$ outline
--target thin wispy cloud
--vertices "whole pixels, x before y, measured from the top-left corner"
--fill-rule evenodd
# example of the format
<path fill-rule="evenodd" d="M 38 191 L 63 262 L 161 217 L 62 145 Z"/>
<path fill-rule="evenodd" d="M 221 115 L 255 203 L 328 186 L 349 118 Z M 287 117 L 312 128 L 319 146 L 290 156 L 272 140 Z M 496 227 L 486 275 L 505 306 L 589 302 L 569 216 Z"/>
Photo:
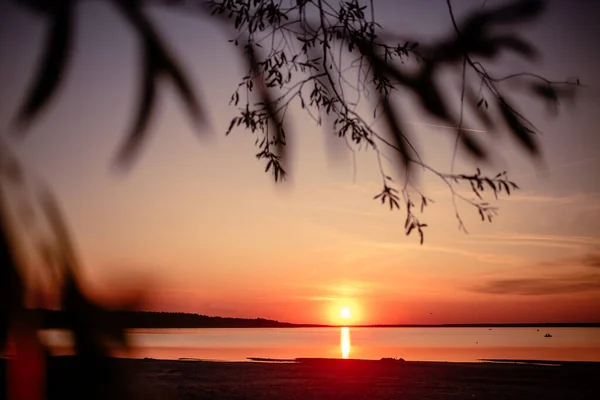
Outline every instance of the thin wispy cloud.
<path fill-rule="evenodd" d="M 582 265 L 588 267 L 596 268 L 600 268 L 600 254 L 596 254 L 594 255 L 590 255 L 586 257 L 582 260 Z"/>
<path fill-rule="evenodd" d="M 528 296 L 562 294 L 595 291 L 600 290 L 600 274 L 580 275 L 582 276 L 568 278 L 564 277 L 554 278 L 540 278 L 502 279 L 492 280 L 480 285 L 472 287 L 471 291 L 480 293 L 506 295 L 524 295 Z"/>
<path fill-rule="evenodd" d="M 424 246 L 419 244 L 409 243 L 383 242 L 369 241 L 363 241 L 357 244 L 363 247 L 377 249 L 392 251 L 405 251 L 409 249 L 415 251 L 432 252 L 458 255 L 472 258 L 478 261 L 486 263 L 505 264 L 512 264 L 517 263 L 521 260 L 516 257 L 493 253 L 485 253 L 478 251 L 471 251 L 455 246 L 438 246 L 431 244 Z"/>
<path fill-rule="evenodd" d="M 577 257 L 573 257 L 536 263 L 530 266 L 537 270 L 537 276 L 546 274 L 546 276 L 533 278 L 529 277 L 521 278 L 499 278 L 491 279 L 486 282 L 472 286 L 468 290 L 479 293 L 494 294 L 535 295 L 546 295 L 584 292 L 600 290 L 600 273 L 591 270 L 600 269 L 600 253 L 592 253 Z M 562 269 L 549 271 L 547 267 L 559 267 Z"/>
<path fill-rule="evenodd" d="M 560 205 L 583 204 L 587 203 L 594 208 L 600 210 L 600 193 L 577 193 L 566 196 L 535 195 L 530 195 L 517 193 L 503 198 L 504 201 L 535 203 L 547 203 Z"/>
<path fill-rule="evenodd" d="M 595 268 L 600 268 L 600 253 L 591 253 L 583 256 L 577 257 L 565 258 L 557 260 L 546 261 L 539 264 L 539 266 L 546 267 L 572 267 Z"/>
<path fill-rule="evenodd" d="M 326 284 L 317 285 L 312 284 L 303 288 L 308 292 L 326 293 L 325 295 L 321 294 L 316 295 L 310 294 L 297 296 L 296 298 L 314 301 L 330 301 L 347 298 L 353 298 L 359 296 L 363 298 L 369 294 L 375 292 L 380 292 L 383 286 L 381 284 L 368 281 L 363 281 L 354 280 L 338 283 L 330 282 Z"/>
<path fill-rule="evenodd" d="M 485 242 L 489 244 L 501 245 L 524 246 L 556 247 L 576 249 L 581 248 L 593 248 L 600 247 L 600 238 L 588 236 L 563 235 L 526 234 L 511 232 L 501 232 L 503 233 L 474 235 L 466 242 Z"/>
<path fill-rule="evenodd" d="M 355 209 L 339 207 L 315 205 L 313 206 L 307 206 L 307 208 L 318 211 L 323 211 L 336 213 L 343 214 L 362 216 L 374 218 L 379 216 L 373 212 L 363 211 Z"/>

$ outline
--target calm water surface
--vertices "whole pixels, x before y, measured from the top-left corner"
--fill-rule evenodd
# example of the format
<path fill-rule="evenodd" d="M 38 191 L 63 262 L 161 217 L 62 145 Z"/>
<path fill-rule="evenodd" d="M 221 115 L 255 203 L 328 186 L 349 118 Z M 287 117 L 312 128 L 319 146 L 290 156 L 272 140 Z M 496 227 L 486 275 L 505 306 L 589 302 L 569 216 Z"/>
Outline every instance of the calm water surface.
<path fill-rule="evenodd" d="M 245 360 L 249 357 L 275 358 L 322 357 L 377 359 L 384 357 L 401 357 L 407 360 L 438 361 L 475 361 L 482 358 L 496 358 L 577 361 L 600 361 L 600 328 L 473 328 L 289 328 L 285 329 L 273 328 L 219 329 L 156 329 L 130 330 L 129 335 L 132 350 L 125 356 L 140 358 L 147 357 L 161 359 L 193 358 L 217 360 Z M 71 341 L 68 333 L 57 331 L 47 331 L 42 334 L 43 340 L 51 346 L 56 354 L 68 353 Z M 551 338 L 544 338 L 545 333 L 553 334 Z"/>

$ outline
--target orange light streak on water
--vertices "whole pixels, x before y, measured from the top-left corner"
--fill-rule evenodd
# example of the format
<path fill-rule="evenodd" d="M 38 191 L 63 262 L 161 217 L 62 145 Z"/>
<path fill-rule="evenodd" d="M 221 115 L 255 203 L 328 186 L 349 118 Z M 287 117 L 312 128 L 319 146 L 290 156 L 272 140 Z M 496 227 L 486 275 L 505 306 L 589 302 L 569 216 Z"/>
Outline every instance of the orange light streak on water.
<path fill-rule="evenodd" d="M 342 327 L 341 330 L 341 335 L 340 346 L 341 350 L 342 358 L 347 359 L 349 356 L 351 348 L 350 333 L 349 328 L 347 327 Z"/>

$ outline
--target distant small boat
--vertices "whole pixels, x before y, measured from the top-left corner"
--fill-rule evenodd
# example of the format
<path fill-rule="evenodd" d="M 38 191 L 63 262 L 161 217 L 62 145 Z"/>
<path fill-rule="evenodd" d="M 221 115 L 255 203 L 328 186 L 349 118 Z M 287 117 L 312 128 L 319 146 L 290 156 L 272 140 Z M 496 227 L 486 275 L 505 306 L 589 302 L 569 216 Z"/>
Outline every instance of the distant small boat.
<path fill-rule="evenodd" d="M 549 338 L 547 337 L 552 337 L 552 335 L 548 333 L 547 333 L 543 336 L 545 337 Z"/>

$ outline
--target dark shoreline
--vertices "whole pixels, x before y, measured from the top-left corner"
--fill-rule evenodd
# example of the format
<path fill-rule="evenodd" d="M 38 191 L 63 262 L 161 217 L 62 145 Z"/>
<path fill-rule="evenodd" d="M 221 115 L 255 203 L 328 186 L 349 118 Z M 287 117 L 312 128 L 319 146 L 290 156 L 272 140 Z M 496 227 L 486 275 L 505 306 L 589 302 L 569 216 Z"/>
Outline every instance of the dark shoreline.
<path fill-rule="evenodd" d="M 546 322 L 528 323 L 505 323 L 501 324 L 493 323 L 465 324 L 351 324 L 347 325 L 305 324 L 283 322 L 262 318 L 238 318 L 211 316 L 190 313 L 170 312 L 136 311 L 129 311 L 115 310 L 111 312 L 113 321 L 116 325 L 128 329 L 169 329 L 202 328 L 338 328 L 342 327 L 359 328 L 502 328 L 600 328 L 600 322 L 571 323 L 550 323 Z M 69 315 L 63 311 L 39 309 L 32 309 L 27 311 L 35 316 L 44 329 L 64 329 L 69 326 Z"/>
<path fill-rule="evenodd" d="M 163 360 L 151 358 L 144 358 L 145 360 L 168 361 L 207 362 L 242 362 L 265 363 L 297 363 L 307 365 L 323 365 L 329 363 L 371 363 L 375 362 L 380 363 L 424 363 L 457 364 L 480 364 L 484 363 L 493 364 L 531 365 L 540 366 L 585 367 L 596 368 L 600 371 L 600 361 L 573 361 L 551 360 L 515 359 L 492 359 L 484 358 L 473 361 L 407 361 L 401 358 L 363 359 L 318 358 L 296 358 L 288 359 L 257 357 L 247 357 L 246 361 L 235 361 L 188 358 L 183 358 L 168 360 Z"/>
<path fill-rule="evenodd" d="M 127 329 L 208 329 L 213 328 L 230 329 L 253 329 L 262 328 L 266 329 L 277 328 L 293 329 L 298 328 L 600 328 L 600 322 L 583 322 L 581 323 L 543 323 L 537 324 L 533 323 L 519 324 L 451 324 L 429 325 L 409 325 L 405 324 L 391 325 L 327 325 L 305 324 L 297 324 L 289 323 L 284 326 L 228 326 L 224 327 L 218 326 L 193 326 L 145 327 L 141 328 L 133 327 L 127 327 Z"/>

